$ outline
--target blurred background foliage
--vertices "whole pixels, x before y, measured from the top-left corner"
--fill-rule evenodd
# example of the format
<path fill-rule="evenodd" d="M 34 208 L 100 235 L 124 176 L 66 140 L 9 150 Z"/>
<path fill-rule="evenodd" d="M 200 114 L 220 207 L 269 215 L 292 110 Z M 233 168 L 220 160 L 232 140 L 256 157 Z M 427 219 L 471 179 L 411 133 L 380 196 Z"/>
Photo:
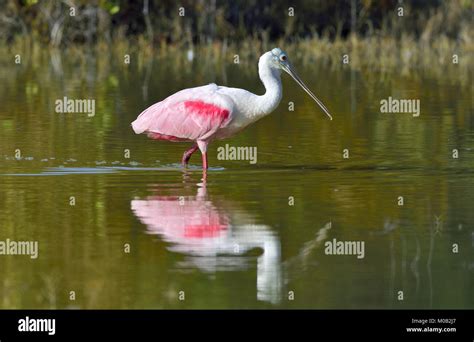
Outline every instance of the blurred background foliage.
<path fill-rule="evenodd" d="M 332 40 L 347 38 L 352 32 L 360 37 L 389 36 L 400 38 L 405 35 L 428 42 L 443 36 L 463 43 L 472 41 L 474 1 L 470 0 L 431 1 L 419 0 L 406 1 L 388 0 L 298 0 L 286 1 L 264 0 L 239 0 L 229 1 L 207 0 L 184 0 L 179 2 L 171 0 L 142 0 L 138 1 L 108 0 L 87 1 L 83 0 L 0 0 L 0 38 L 3 43 L 12 43 L 17 40 L 28 38 L 55 46 L 64 46 L 80 43 L 113 42 L 125 39 L 134 40 L 145 38 L 147 42 L 156 45 L 173 44 L 184 45 L 218 42 L 238 45 L 249 39 L 273 42 L 282 39 L 289 42 L 318 37 L 326 37 Z"/>

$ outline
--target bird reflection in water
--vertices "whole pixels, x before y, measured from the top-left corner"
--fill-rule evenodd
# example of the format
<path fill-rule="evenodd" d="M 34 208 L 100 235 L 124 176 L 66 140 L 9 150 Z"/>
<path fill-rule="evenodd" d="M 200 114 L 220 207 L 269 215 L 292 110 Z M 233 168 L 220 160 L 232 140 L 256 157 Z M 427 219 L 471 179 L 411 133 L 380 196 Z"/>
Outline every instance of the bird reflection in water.
<path fill-rule="evenodd" d="M 208 197 L 205 178 L 198 185 L 197 195 L 193 196 L 181 196 L 177 195 L 167 196 L 158 194 L 159 189 L 154 190 L 155 194 L 143 199 L 135 199 L 131 201 L 131 208 L 134 213 L 146 227 L 148 233 L 158 235 L 169 244 L 167 248 L 173 252 L 183 254 L 185 258 L 184 262 L 178 265 L 181 268 L 196 268 L 206 273 L 213 273 L 221 271 L 234 271 L 248 269 L 257 261 L 257 278 L 256 283 L 258 300 L 274 303 L 280 302 L 282 290 L 282 272 L 280 240 L 276 233 L 269 226 L 261 224 L 255 224 L 253 218 L 241 210 L 231 210 L 223 203 L 214 202 Z"/>

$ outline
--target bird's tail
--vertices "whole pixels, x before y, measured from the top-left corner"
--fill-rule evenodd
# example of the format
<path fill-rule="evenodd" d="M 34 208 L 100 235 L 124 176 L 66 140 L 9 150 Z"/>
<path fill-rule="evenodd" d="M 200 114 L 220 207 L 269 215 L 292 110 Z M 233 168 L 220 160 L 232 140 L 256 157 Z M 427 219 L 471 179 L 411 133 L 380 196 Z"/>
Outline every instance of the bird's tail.
<path fill-rule="evenodd" d="M 143 133 L 146 129 L 147 128 L 144 128 L 139 119 L 138 117 L 136 120 L 131 123 L 132 128 L 136 134 L 139 134 Z"/>
<path fill-rule="evenodd" d="M 131 124 L 131 125 L 133 129 L 136 134 L 140 134 L 144 132 L 149 128 L 150 122 L 150 116 L 148 112 L 148 109 L 145 109 Z"/>

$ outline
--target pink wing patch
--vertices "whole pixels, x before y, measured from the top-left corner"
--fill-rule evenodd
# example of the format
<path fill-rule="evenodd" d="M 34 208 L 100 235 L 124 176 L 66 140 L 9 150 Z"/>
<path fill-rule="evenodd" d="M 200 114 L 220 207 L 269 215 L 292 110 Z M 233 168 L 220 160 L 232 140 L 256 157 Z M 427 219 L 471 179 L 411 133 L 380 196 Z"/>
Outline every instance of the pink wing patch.
<path fill-rule="evenodd" d="M 156 140 L 162 140 L 166 141 L 179 142 L 188 141 L 188 139 L 180 138 L 173 136 L 163 134 L 159 133 L 150 132 L 146 135 L 150 138 Z"/>
<path fill-rule="evenodd" d="M 183 90 L 158 103 L 150 107 L 140 114 L 138 118 L 132 123 L 132 127 L 137 134 L 147 132 L 150 138 L 164 140 L 175 141 L 198 140 L 204 140 L 212 136 L 218 129 L 226 126 L 232 120 L 232 106 L 228 97 L 217 93 L 215 87 L 209 86 Z"/>
<path fill-rule="evenodd" d="M 195 114 L 195 115 L 199 115 L 204 117 L 204 119 L 208 119 L 213 120 L 217 122 L 224 122 L 228 119 L 229 115 L 229 110 L 214 105 L 199 101 L 187 101 L 183 104 L 185 104 L 186 111 L 187 110 Z"/>

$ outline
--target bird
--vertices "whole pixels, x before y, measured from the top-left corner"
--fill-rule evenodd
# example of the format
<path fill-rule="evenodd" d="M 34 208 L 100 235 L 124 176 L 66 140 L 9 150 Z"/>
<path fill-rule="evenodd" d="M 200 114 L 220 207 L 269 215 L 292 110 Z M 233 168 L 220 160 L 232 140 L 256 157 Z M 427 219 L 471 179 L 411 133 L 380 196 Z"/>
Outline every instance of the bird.
<path fill-rule="evenodd" d="M 299 77 L 290 61 L 286 52 L 279 48 L 275 48 L 270 51 L 266 52 L 259 58 L 258 67 L 259 76 L 265 88 L 265 94 L 257 95 L 243 89 L 220 86 L 213 83 L 207 85 L 181 90 L 158 102 L 145 109 L 131 124 L 133 131 L 137 134 L 145 133 L 151 139 L 175 142 L 193 142 L 192 146 L 184 152 L 181 160 L 183 167 L 187 166 L 193 153 L 199 149 L 202 156 L 202 167 L 205 172 L 208 168 L 208 161 L 207 156 L 208 146 L 212 141 L 225 139 L 233 136 L 251 124 L 266 116 L 276 109 L 282 98 L 282 90 L 281 75 L 282 71 L 287 72 L 320 107 L 332 121 L 332 117 L 325 105 L 321 102 Z"/>

